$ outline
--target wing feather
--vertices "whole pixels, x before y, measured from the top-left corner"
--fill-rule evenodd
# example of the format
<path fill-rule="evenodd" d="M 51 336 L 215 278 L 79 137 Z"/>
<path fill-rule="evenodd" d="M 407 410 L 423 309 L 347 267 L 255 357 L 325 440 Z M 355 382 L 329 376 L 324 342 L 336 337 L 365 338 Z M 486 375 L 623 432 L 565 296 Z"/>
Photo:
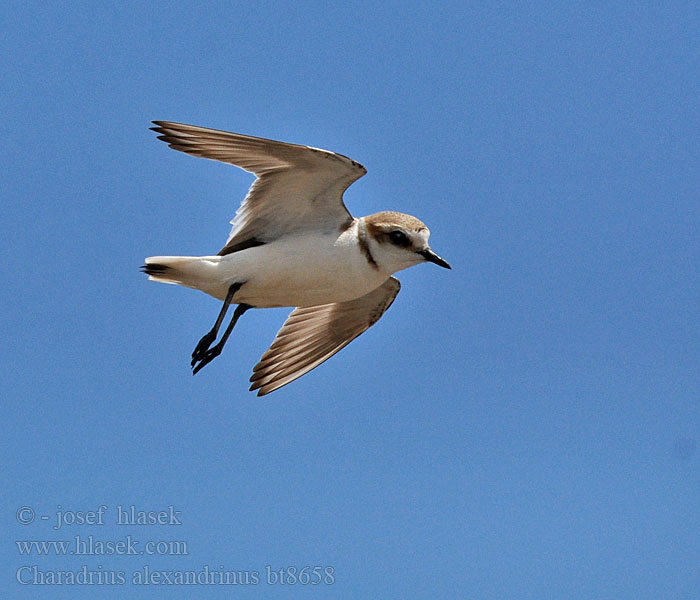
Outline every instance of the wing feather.
<path fill-rule="evenodd" d="M 400 289 L 400 282 L 391 276 L 381 286 L 361 297 L 350 301 L 309 307 L 296 308 L 290 315 L 278 333 L 273 343 L 253 369 L 251 390 L 258 390 L 258 396 L 267 394 L 302 376 L 335 354 L 375 323 L 391 305 Z"/>
<path fill-rule="evenodd" d="M 366 169 L 360 164 L 340 154 L 306 146 L 166 121 L 154 121 L 153 130 L 173 149 L 196 156 L 225 162 L 255 174 L 256 178 L 232 221 L 232 228 L 226 244 L 218 254 L 223 255 L 248 247 L 253 243 L 266 243 L 289 233 L 313 229 L 339 229 L 350 224 L 352 217 L 342 201 L 343 192 L 356 180 L 366 173 Z"/>

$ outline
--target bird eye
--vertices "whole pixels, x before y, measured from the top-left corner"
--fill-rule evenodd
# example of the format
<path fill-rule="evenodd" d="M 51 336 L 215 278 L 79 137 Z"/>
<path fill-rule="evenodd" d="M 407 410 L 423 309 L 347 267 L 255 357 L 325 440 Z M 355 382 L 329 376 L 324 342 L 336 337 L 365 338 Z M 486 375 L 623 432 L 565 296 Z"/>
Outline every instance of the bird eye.
<path fill-rule="evenodd" d="M 408 237 L 402 231 L 396 230 L 389 233 L 389 237 L 392 243 L 401 246 L 406 246 L 410 244 Z"/>

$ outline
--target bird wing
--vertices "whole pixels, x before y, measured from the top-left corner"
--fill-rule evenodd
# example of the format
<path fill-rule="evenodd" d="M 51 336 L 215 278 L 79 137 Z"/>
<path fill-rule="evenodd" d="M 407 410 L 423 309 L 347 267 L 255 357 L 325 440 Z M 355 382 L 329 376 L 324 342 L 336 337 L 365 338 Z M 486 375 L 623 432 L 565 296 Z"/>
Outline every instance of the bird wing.
<path fill-rule="evenodd" d="M 278 333 L 272 345 L 263 355 L 260 361 L 253 369 L 251 391 L 258 389 L 258 396 L 267 394 L 302 376 L 335 354 L 379 320 L 392 303 L 400 290 L 400 282 L 391 276 L 382 285 L 365 295 L 350 301 L 307 307 L 296 308 L 290 315 Z"/>
<path fill-rule="evenodd" d="M 218 255 L 223 255 L 271 241 L 287 233 L 321 229 L 333 230 L 350 224 L 352 217 L 342 201 L 343 192 L 356 180 L 366 173 L 366 169 L 360 164 L 342 155 L 316 148 L 166 121 L 154 121 L 153 130 L 160 134 L 158 138 L 168 143 L 171 148 L 193 155 L 229 163 L 255 174 L 256 178 L 231 223 L 232 227 L 226 244 Z"/>

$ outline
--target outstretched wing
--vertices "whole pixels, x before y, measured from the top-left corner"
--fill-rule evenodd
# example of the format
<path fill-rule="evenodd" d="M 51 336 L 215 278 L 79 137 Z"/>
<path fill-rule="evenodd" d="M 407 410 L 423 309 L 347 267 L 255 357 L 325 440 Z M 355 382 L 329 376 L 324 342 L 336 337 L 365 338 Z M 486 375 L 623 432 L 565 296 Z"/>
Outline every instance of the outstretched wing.
<path fill-rule="evenodd" d="M 271 241 L 285 234 L 313 229 L 337 229 L 349 224 L 352 218 L 342 200 L 343 193 L 352 183 L 366 173 L 366 169 L 360 164 L 342 155 L 315 148 L 189 125 L 155 120 L 153 130 L 172 148 L 192 155 L 229 163 L 255 174 L 256 178 L 232 221 L 232 229 L 226 244 L 218 255 L 223 255 Z"/>
<path fill-rule="evenodd" d="M 278 333 L 273 343 L 253 369 L 251 391 L 258 389 L 258 396 L 267 394 L 302 376 L 332 356 L 378 321 L 394 300 L 400 289 L 400 282 L 391 276 L 381 286 L 361 297 L 350 301 L 309 307 L 296 308 L 290 315 Z"/>

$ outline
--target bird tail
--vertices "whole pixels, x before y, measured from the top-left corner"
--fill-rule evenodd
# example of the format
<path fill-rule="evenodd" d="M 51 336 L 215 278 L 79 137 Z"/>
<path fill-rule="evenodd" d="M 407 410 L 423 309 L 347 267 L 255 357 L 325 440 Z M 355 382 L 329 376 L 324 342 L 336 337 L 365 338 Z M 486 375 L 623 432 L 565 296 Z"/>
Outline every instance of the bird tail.
<path fill-rule="evenodd" d="M 211 293 L 209 289 L 216 280 L 217 267 L 220 260 L 219 256 L 192 257 L 178 256 L 153 256 L 145 259 L 145 264 L 140 268 L 152 280 L 172 284 L 177 284 Z"/>

